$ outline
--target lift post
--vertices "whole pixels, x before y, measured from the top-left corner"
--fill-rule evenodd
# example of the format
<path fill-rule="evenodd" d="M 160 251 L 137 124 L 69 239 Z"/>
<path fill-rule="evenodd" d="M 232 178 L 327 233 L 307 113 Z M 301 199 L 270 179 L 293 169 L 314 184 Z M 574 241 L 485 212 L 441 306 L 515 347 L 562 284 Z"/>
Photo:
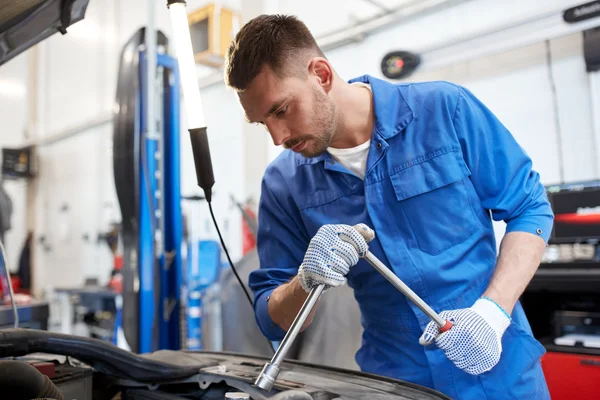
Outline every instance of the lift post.
<path fill-rule="evenodd" d="M 145 51 L 139 51 L 139 78 L 139 131 L 143 141 L 139 158 L 140 178 L 139 196 L 140 200 L 139 231 L 139 318 L 140 354 L 161 349 L 177 350 L 181 348 L 181 327 L 180 314 L 183 284 L 181 251 L 183 239 L 183 226 L 181 204 L 180 175 L 180 111 L 179 72 L 176 59 L 165 54 L 156 54 L 157 72 L 162 73 L 162 85 L 148 88 L 147 69 L 148 58 Z M 146 108 L 147 90 L 152 90 L 151 95 L 159 90 L 162 108 L 162 124 L 157 124 L 155 129 L 147 129 L 149 123 L 158 123 L 147 120 Z"/>

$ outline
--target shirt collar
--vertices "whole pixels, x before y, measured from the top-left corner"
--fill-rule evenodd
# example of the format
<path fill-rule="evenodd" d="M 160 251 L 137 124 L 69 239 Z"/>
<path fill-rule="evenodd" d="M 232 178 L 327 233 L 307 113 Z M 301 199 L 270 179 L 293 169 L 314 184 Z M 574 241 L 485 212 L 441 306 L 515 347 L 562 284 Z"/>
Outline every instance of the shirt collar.
<path fill-rule="evenodd" d="M 370 83 L 373 94 L 375 119 L 375 128 L 379 134 L 384 139 L 388 139 L 395 136 L 403 130 L 414 118 L 414 112 L 405 98 L 400 86 L 368 75 L 364 75 L 349 80 L 349 83 L 356 82 Z"/>
<path fill-rule="evenodd" d="M 402 131 L 414 118 L 414 113 L 401 90 L 401 86 L 367 75 L 363 75 L 349 80 L 348 83 L 359 82 L 370 84 L 373 95 L 374 103 L 375 123 L 374 130 L 384 139 L 392 138 Z M 323 154 L 312 158 L 307 158 L 299 154 L 295 154 L 296 162 L 297 165 L 308 164 L 314 164 L 324 160 L 327 162 L 332 159 L 327 151 Z"/>
<path fill-rule="evenodd" d="M 332 158 L 328 152 L 327 152 L 315 157 L 305 157 L 300 154 L 294 152 L 294 156 L 296 160 L 296 164 L 298 165 L 311 164 L 315 164 L 321 161 L 325 160 L 326 162 L 332 159 Z M 290 150 L 285 150 L 288 151 L 292 151 Z"/>

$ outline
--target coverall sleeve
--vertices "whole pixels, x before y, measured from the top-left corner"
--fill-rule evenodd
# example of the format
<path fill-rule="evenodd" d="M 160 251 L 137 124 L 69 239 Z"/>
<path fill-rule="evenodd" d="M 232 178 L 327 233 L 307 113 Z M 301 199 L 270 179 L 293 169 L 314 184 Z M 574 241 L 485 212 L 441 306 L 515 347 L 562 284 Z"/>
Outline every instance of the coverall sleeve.
<path fill-rule="evenodd" d="M 267 182 L 270 178 L 264 177 L 262 184 L 261 198 L 259 203 L 258 220 L 257 248 L 260 265 L 259 269 L 252 271 L 249 277 L 249 286 L 255 296 L 254 309 L 257 323 L 262 332 L 269 340 L 276 341 L 283 339 L 286 332 L 273 322 L 268 312 L 268 299 L 274 289 L 284 283 L 288 282 L 295 276 L 302 261 L 309 242 L 303 228 L 299 223 L 299 213 L 290 197 L 282 196 L 278 199 L 275 193 Z M 273 185 L 282 185 L 274 180 Z"/>
<path fill-rule="evenodd" d="M 527 232 L 542 237 L 547 244 L 553 226 L 554 216 L 539 175 L 532 167 L 532 161 L 508 130 L 489 109 L 466 88 L 460 86 L 453 119 L 455 127 L 465 160 L 471 172 L 471 180 L 484 207 L 490 210 L 494 220 L 507 222 L 506 233 L 517 231 Z"/>

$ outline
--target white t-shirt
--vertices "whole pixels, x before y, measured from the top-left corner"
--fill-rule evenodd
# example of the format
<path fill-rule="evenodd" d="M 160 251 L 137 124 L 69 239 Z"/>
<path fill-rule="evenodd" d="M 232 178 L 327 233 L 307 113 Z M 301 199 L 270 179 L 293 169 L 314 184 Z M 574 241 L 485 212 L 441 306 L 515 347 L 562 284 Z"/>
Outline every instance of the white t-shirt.
<path fill-rule="evenodd" d="M 370 145 L 370 140 L 369 140 L 353 148 L 340 149 L 329 147 L 327 150 L 332 157 L 339 163 L 362 179 L 364 179 L 367 161 Z M 371 90 L 370 85 L 360 82 L 355 82 L 352 84 L 363 86 Z"/>

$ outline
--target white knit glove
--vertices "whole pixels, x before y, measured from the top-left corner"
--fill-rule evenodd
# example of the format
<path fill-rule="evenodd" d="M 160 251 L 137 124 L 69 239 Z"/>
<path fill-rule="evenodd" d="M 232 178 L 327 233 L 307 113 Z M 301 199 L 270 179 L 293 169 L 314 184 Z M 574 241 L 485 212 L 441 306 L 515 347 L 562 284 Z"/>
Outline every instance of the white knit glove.
<path fill-rule="evenodd" d="M 358 263 L 360 257 L 364 255 L 368 250 L 367 238 L 373 238 L 374 232 L 364 224 L 354 226 L 340 224 L 336 225 L 323 225 L 311 240 L 297 275 L 302 288 L 307 292 L 317 285 L 324 284 L 326 289 L 346 284 L 345 275 L 349 272 L 350 268 Z"/>
<path fill-rule="evenodd" d="M 419 340 L 420 344 L 427 346 L 434 342 L 457 367 L 472 375 L 478 375 L 492 369 L 499 361 L 502 349 L 501 339 L 504 333 L 512 320 L 499 305 L 489 299 L 483 298 L 477 300 L 472 307 L 468 308 L 441 312 L 440 316 L 443 320 L 448 320 L 454 324 L 450 330 L 440 334 L 437 326 L 433 321 L 428 324 Z"/>

